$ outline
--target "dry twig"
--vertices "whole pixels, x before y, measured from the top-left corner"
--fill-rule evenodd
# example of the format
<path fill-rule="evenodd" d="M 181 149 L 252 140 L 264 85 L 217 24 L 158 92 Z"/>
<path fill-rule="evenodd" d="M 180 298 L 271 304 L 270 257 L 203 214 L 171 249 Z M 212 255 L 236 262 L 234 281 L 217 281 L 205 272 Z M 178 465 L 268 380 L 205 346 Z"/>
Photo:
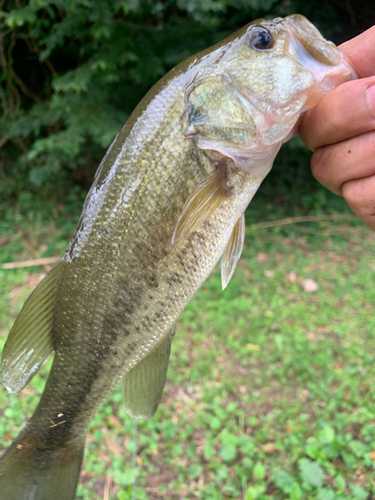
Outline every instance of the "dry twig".
<path fill-rule="evenodd" d="M 330 215 L 326 215 L 290 217 L 288 218 L 278 220 L 255 224 L 253 224 L 246 228 L 248 230 L 256 230 L 260 229 L 276 227 L 298 223 L 313 222 L 336 221 L 352 221 L 357 219 L 357 217 L 353 215 L 345 215 L 334 214 Z"/>
<path fill-rule="evenodd" d="M 53 256 L 55 257 L 50 257 L 31 260 L 19 262 L 13 262 L 2 264 L 1 268 L 4 269 L 11 269 L 22 268 L 40 266 L 44 266 L 48 264 L 52 264 L 56 262 L 60 259 L 61 256 Z"/>

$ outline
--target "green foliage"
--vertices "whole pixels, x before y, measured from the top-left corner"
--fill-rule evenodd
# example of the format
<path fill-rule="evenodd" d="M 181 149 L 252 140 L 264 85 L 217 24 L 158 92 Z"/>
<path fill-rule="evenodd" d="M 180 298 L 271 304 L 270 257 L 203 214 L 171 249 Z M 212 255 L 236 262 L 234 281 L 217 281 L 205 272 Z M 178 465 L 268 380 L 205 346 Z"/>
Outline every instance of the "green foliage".
<path fill-rule="evenodd" d="M 118 499 L 157 500 L 161 494 L 167 500 L 175 498 L 225 500 L 367 500 L 375 496 L 375 392 L 374 388 L 375 322 L 373 317 L 375 260 L 373 251 L 374 235 L 363 226 L 311 223 L 303 237 L 289 226 L 281 234 L 277 228 L 247 232 L 243 257 L 228 288 L 221 293 L 219 269 L 215 271 L 198 292 L 180 318 L 173 342 L 165 392 L 160 406 L 152 421 L 139 421 L 135 439 L 134 424 L 121 407 L 121 386 L 109 396 L 90 424 L 85 453 L 84 469 L 76 498 L 81 500 Z M 58 228 L 38 226 L 24 228 L 0 245 L 0 262 L 30 259 L 32 248 L 40 257 L 58 253 L 64 248 L 72 223 L 66 223 Z M 37 406 L 51 363 L 20 394 L 10 395 L 0 386 L 0 452 L 9 445 Z M 0 347 L 24 301 L 44 272 L 42 268 L 0 270 Z M 320 287 L 310 294 L 302 290 L 300 280 L 305 277 L 314 278 Z M 296 281 L 288 279 L 290 271 L 296 273 Z"/>
<path fill-rule="evenodd" d="M 9 0 L 2 3 L 0 22 L 2 41 L 0 46 L 2 70 L 0 75 L 2 113 L 0 117 L 1 140 L 0 165 L 0 210 L 9 217 L 10 204 L 19 206 L 27 213 L 22 194 L 28 192 L 56 203 L 73 197 L 80 200 L 90 184 L 95 170 L 106 149 L 133 109 L 154 82 L 180 61 L 223 38 L 254 18 L 299 12 L 310 17 L 327 36 L 333 36 L 355 19 L 359 28 L 361 22 L 371 23 L 358 6 L 351 6 L 349 11 L 342 10 L 332 1 L 325 2 L 294 0 L 287 2 L 280 0 L 158 0 L 17 0 Z M 305 211 L 320 205 L 323 210 L 326 199 L 319 200 L 308 192 L 316 189 L 308 173 L 309 152 L 299 143 L 293 142 L 275 165 L 274 180 L 264 187 L 266 196 L 275 196 L 292 189 L 290 203 L 298 191 L 303 192 L 298 210 Z"/>
<path fill-rule="evenodd" d="M 315 462 L 313 462 L 304 458 L 300 460 L 299 466 L 301 473 L 302 478 L 307 484 L 317 488 L 322 486 L 323 482 L 323 478 L 324 476 L 323 471 L 319 465 Z"/>

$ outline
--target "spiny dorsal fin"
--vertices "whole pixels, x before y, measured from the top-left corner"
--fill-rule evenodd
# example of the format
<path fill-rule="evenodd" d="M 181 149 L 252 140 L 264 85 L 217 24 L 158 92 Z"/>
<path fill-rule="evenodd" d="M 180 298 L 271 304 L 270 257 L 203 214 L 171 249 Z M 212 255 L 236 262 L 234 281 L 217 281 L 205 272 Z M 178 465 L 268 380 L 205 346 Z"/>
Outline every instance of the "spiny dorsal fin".
<path fill-rule="evenodd" d="M 202 181 L 197 185 L 186 201 L 174 232 L 172 239 L 172 244 L 196 231 L 217 209 L 227 194 L 228 189 L 225 185 L 222 173 L 216 170 L 210 174 Z"/>
<path fill-rule="evenodd" d="M 241 255 L 243 247 L 245 235 L 245 219 L 243 213 L 237 221 L 234 227 L 225 250 L 221 260 L 221 266 L 222 288 L 224 290 L 232 277 L 238 261 Z"/>
<path fill-rule="evenodd" d="M 171 341 L 175 331 L 175 325 L 171 331 L 163 341 L 150 354 L 124 376 L 122 383 L 122 392 L 124 408 L 126 412 L 134 419 L 148 419 L 152 418 L 156 411 L 161 399 L 165 383 L 171 347 Z"/>
<path fill-rule="evenodd" d="M 60 261 L 38 285 L 26 301 L 11 330 L 3 350 L 2 361 L 2 383 L 10 393 L 16 393 L 23 389 L 30 380 L 46 361 L 54 349 L 52 335 L 52 320 L 56 289 L 59 283 L 64 270 L 64 261 Z"/>

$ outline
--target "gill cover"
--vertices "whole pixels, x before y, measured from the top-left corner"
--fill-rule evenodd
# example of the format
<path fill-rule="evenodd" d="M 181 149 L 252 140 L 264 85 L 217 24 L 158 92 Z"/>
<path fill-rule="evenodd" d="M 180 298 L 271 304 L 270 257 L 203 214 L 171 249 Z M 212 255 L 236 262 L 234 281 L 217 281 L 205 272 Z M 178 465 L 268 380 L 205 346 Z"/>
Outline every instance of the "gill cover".
<path fill-rule="evenodd" d="M 196 75 L 195 79 L 186 91 L 186 107 L 185 128 L 184 132 L 186 136 L 223 142 L 243 147 L 251 147 L 255 145 L 256 127 L 248 108 L 236 90 L 230 77 L 220 65 L 206 67 Z"/>

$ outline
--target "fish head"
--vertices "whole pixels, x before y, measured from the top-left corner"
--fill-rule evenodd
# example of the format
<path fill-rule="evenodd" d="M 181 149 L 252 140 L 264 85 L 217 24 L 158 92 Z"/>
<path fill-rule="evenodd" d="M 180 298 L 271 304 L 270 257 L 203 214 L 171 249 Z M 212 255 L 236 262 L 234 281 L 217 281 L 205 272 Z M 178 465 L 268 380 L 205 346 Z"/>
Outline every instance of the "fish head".
<path fill-rule="evenodd" d="M 315 105 L 336 86 L 357 76 L 344 60 L 341 51 L 331 42 L 326 40 L 310 21 L 299 14 L 284 18 L 254 21 L 225 41 L 210 54 L 203 57 L 193 78 L 186 90 L 185 136 L 195 140 L 200 148 L 207 150 L 216 150 L 233 158 L 239 166 L 246 167 L 246 156 L 269 151 L 271 146 L 280 145 L 290 133 L 302 112 Z"/>

